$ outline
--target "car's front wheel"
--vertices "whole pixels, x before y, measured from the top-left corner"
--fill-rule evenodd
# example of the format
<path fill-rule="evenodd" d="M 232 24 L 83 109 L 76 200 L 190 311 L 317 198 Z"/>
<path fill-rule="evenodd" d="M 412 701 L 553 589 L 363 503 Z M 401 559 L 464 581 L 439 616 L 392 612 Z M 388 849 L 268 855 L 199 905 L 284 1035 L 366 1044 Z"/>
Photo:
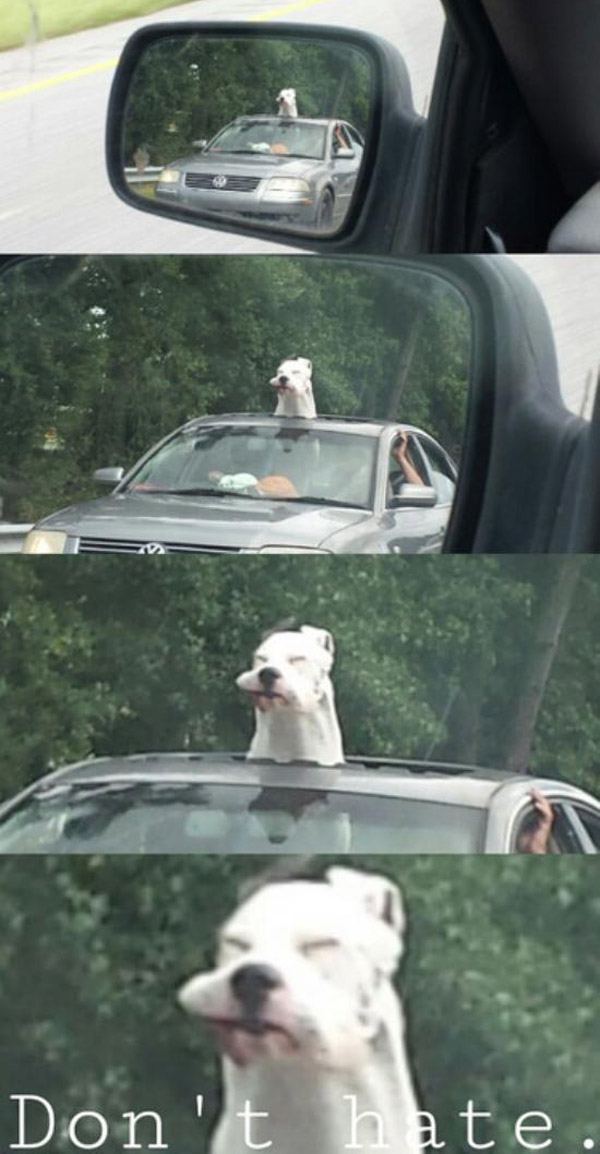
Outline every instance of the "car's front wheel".
<path fill-rule="evenodd" d="M 322 194 L 318 206 L 316 220 L 317 227 L 322 230 L 331 230 L 333 225 L 335 201 L 333 192 L 330 188 L 326 188 Z"/>

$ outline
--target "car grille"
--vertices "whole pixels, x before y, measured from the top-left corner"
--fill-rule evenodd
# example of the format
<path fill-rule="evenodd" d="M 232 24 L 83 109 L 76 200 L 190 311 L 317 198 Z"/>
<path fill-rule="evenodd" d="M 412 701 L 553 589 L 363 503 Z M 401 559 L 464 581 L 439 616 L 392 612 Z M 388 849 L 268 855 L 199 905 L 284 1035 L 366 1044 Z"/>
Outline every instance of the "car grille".
<path fill-rule="evenodd" d="M 255 177 L 230 175 L 225 178 L 218 174 L 194 173 L 185 173 L 185 185 L 190 188 L 205 189 L 222 192 L 250 192 L 255 190 L 260 182 L 261 177 Z M 221 187 L 215 186 L 213 182 L 220 179 L 226 179 L 226 184 Z"/>
<path fill-rule="evenodd" d="M 157 542 L 134 540 L 115 540 L 87 537 L 79 538 L 77 552 L 81 554 L 105 554 L 109 553 L 137 555 L 143 550 L 146 555 L 150 555 L 153 551 L 150 547 Z M 170 543 L 158 543 L 167 554 L 175 553 L 182 554 L 236 554 L 240 552 L 239 547 L 216 546 L 191 543 Z M 160 549 L 155 552 L 160 554 Z"/>

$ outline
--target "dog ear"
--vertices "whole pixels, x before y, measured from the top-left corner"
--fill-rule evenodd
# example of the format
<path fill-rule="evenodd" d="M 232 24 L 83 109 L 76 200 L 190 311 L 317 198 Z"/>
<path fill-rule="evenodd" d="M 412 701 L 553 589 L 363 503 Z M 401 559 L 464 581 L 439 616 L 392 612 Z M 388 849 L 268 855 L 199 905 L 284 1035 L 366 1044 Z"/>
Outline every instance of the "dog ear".
<path fill-rule="evenodd" d="M 323 648 L 325 652 L 325 664 L 328 672 L 332 667 L 335 654 L 335 645 L 333 635 L 327 630 L 309 625 L 301 625 L 300 632 L 313 640 Z"/>
<path fill-rule="evenodd" d="M 351 869 L 335 866 L 326 871 L 326 877 L 328 882 L 360 902 L 368 912 L 386 924 L 401 938 L 405 927 L 405 918 L 401 894 L 397 885 L 382 875 L 364 873 Z"/>

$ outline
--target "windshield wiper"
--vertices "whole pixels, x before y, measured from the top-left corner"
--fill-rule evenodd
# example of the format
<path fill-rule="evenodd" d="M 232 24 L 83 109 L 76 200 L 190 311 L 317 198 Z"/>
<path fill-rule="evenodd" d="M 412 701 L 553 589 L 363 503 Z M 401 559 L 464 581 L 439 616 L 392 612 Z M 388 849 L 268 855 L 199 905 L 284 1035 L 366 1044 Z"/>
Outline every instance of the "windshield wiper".
<path fill-rule="evenodd" d="M 299 497 L 289 497 L 281 498 L 273 497 L 268 499 L 283 501 L 293 503 L 305 503 L 315 505 L 337 507 L 355 509 L 363 511 L 368 511 L 367 506 L 362 505 L 352 502 L 337 499 L 322 497 L 313 497 L 301 496 Z"/>
<path fill-rule="evenodd" d="M 261 155 L 269 155 L 260 149 L 231 149 L 229 150 L 219 149 L 214 151 L 211 155 L 227 156 L 228 155 L 250 155 L 254 156 Z"/>
<path fill-rule="evenodd" d="M 241 491 L 240 492 L 231 490 L 206 487 L 187 487 L 185 488 L 168 488 L 149 490 L 149 494 L 193 496 L 200 495 L 213 496 L 221 498 L 228 497 L 242 497 L 251 499 L 255 499 L 254 495 Z"/>

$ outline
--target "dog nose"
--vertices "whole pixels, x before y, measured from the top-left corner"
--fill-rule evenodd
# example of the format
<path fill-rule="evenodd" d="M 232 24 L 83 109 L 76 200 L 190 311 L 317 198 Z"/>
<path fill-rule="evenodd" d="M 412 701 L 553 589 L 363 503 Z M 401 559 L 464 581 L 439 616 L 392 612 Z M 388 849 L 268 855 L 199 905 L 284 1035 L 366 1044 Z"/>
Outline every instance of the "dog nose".
<path fill-rule="evenodd" d="M 279 383 L 283 385 L 288 383 L 289 379 L 289 377 L 288 376 L 284 374 L 280 374 L 278 378 Z"/>
<path fill-rule="evenodd" d="M 271 690 L 276 681 L 280 676 L 280 672 L 277 668 L 267 666 L 261 669 L 258 674 L 258 679 L 262 686 L 267 690 Z"/>
<path fill-rule="evenodd" d="M 239 968 L 231 977 L 230 984 L 234 995 L 246 1013 L 251 1015 L 257 1013 L 263 1006 L 270 992 L 282 985 L 281 978 L 275 969 L 267 965 L 261 964 L 246 964 Z"/>

